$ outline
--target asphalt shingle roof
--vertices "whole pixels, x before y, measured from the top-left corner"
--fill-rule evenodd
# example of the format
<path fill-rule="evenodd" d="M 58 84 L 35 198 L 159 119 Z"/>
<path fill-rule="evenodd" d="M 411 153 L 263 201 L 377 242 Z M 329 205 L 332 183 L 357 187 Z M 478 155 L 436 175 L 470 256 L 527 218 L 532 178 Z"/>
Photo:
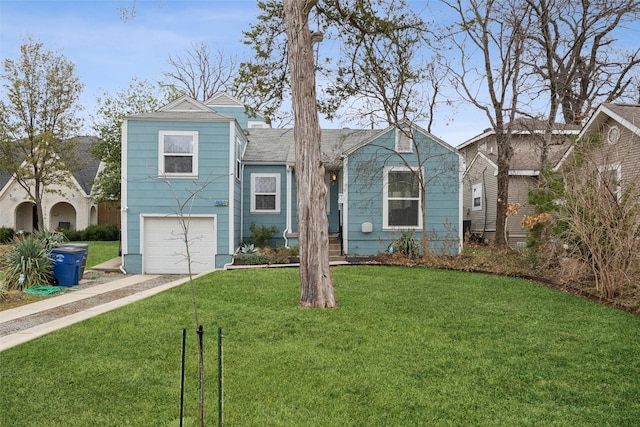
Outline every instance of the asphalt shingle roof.
<path fill-rule="evenodd" d="M 95 179 L 101 162 L 91 156 L 91 144 L 98 138 L 94 137 L 77 137 L 80 143 L 79 150 L 79 155 L 85 164 L 83 168 L 73 174 L 73 175 L 86 194 L 90 194 Z M 4 170 L 0 170 L 0 190 L 8 183 L 12 176 L 10 172 Z"/>
<path fill-rule="evenodd" d="M 295 146 L 293 129 L 268 129 L 252 128 L 247 130 L 249 142 L 244 155 L 244 162 L 249 163 L 282 163 L 293 164 L 295 160 Z M 321 133 L 321 148 L 323 161 L 330 165 L 337 165 L 340 161 L 343 154 L 353 148 L 363 143 L 378 134 L 381 130 L 323 129 Z"/>

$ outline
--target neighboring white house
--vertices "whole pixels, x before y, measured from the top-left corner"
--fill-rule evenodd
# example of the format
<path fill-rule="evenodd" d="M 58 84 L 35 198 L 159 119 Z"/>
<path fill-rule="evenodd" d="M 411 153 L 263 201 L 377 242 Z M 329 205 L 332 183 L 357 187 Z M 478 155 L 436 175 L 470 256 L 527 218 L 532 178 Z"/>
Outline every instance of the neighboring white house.
<path fill-rule="evenodd" d="M 98 205 L 92 200 L 91 191 L 93 183 L 99 171 L 100 162 L 89 157 L 89 149 L 93 139 L 89 137 L 80 137 L 80 153 L 87 161 L 87 165 L 71 177 L 69 186 L 53 186 L 47 189 L 43 198 L 43 212 L 46 230 L 66 229 L 81 230 L 92 224 L 97 224 L 98 212 Z M 35 211 L 35 205 L 29 198 L 26 192 L 9 172 L 0 170 L 0 227 L 9 227 L 17 231 L 32 232 L 40 228 Z"/>

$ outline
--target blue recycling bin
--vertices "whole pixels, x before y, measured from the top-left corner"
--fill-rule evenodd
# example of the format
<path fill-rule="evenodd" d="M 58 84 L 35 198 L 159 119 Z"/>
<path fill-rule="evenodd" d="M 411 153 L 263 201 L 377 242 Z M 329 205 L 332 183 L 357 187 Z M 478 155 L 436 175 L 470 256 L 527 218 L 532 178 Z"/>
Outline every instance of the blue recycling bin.
<path fill-rule="evenodd" d="M 78 284 L 80 279 L 80 269 L 84 252 L 81 248 L 57 247 L 50 250 L 53 267 L 53 276 L 57 281 L 59 286 L 63 286 L 70 287 Z"/>
<path fill-rule="evenodd" d="M 80 268 L 79 281 L 83 279 L 84 271 L 85 271 L 86 263 L 88 255 L 88 244 L 68 243 L 64 244 L 58 244 L 55 248 L 74 248 L 78 249 L 78 248 L 83 250 L 83 256 Z"/>

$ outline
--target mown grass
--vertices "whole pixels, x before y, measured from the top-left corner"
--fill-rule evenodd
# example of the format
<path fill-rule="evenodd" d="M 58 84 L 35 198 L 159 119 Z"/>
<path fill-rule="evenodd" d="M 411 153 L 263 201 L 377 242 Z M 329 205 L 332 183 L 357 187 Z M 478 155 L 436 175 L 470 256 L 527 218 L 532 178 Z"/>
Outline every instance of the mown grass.
<path fill-rule="evenodd" d="M 640 318 L 635 316 L 518 279 L 419 268 L 359 266 L 333 269 L 339 308 L 334 310 L 297 309 L 298 289 L 296 268 L 217 272 L 196 281 L 199 315 L 205 331 L 206 425 L 217 423 L 216 330 L 222 326 L 224 333 L 225 426 L 397 426 L 420 425 L 494 426 L 515 425 L 635 425 L 640 417 Z M 178 417 L 181 329 L 188 328 L 187 425 L 194 425 L 197 417 L 197 379 L 196 334 L 188 284 L 1 353 L 0 424 L 64 426 L 107 425 L 176 426 Z"/>
<path fill-rule="evenodd" d="M 90 268 L 119 256 L 119 241 L 90 241 L 88 242 L 70 242 L 73 243 L 81 243 L 88 244 L 89 246 L 86 268 Z"/>

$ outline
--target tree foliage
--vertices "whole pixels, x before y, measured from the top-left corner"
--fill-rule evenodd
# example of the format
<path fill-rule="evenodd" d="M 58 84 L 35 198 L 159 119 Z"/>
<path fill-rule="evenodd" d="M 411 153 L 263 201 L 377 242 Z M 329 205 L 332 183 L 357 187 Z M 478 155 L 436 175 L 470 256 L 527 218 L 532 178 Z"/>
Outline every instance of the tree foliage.
<path fill-rule="evenodd" d="M 54 190 L 55 186 L 68 184 L 71 172 L 78 170 L 84 165 L 78 153 L 78 141 L 72 138 L 80 128 L 81 120 L 78 116 L 80 108 L 78 100 L 84 86 L 75 74 L 75 66 L 61 54 L 45 49 L 42 43 L 29 38 L 20 48 L 21 56 L 17 59 L 5 59 L 2 77 L 5 94 L 0 102 L 0 169 L 10 172 L 36 206 L 39 227 L 45 227 L 42 202 L 45 192 Z"/>
<path fill-rule="evenodd" d="M 161 89 L 160 87 L 146 81 L 142 81 L 134 78 L 128 87 L 120 90 L 114 94 L 104 92 L 102 96 L 98 98 L 98 108 L 93 118 L 93 129 L 99 134 L 99 139 L 92 145 L 92 155 L 104 162 L 104 166 L 94 184 L 93 190 L 95 200 L 101 201 L 119 202 L 121 197 L 121 164 L 122 124 L 123 118 L 129 115 L 156 110 L 165 103 L 177 97 L 178 93 Z"/>
<path fill-rule="evenodd" d="M 233 90 L 237 97 L 244 100 L 248 110 L 253 113 L 260 113 L 270 124 L 285 123 L 291 118 L 291 113 L 281 111 L 282 103 L 291 96 L 288 73 L 289 67 L 287 58 L 288 44 L 285 32 L 284 9 L 282 1 L 276 0 L 262 0 L 257 3 L 260 12 L 256 18 L 257 22 L 250 24 L 250 30 L 243 32 L 244 44 L 250 46 L 254 52 L 253 59 L 240 63 Z"/>

